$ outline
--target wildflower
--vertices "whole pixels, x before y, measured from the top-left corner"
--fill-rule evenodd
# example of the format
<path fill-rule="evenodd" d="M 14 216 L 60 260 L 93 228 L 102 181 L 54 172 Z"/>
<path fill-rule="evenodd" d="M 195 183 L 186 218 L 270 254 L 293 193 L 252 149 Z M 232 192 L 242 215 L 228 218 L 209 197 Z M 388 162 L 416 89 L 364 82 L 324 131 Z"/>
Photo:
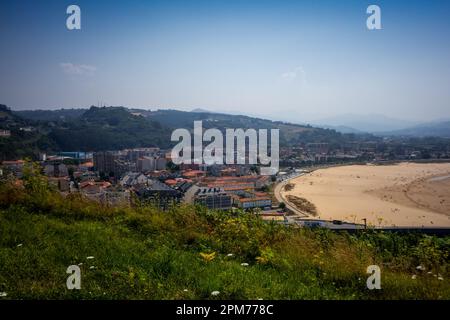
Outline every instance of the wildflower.
<path fill-rule="evenodd" d="M 79 263 L 78 266 L 82 266 L 83 264 L 84 263 Z"/>
<path fill-rule="evenodd" d="M 213 260 L 216 256 L 216 252 L 213 252 L 208 254 L 206 253 L 200 253 L 200 255 L 203 259 L 204 261 L 209 262 Z"/>
<path fill-rule="evenodd" d="M 188 289 L 185 289 L 182 291 L 187 292 L 188 292 Z"/>
<path fill-rule="evenodd" d="M 228 256 L 226 257 L 233 257 L 235 255 L 231 253 L 226 255 Z"/>
<path fill-rule="evenodd" d="M 242 264 L 240 265 L 245 267 L 250 265 L 247 263 L 240 263 Z"/>
<path fill-rule="evenodd" d="M 416 280 L 417 276 L 416 275 L 412 275 L 411 279 Z"/>
<path fill-rule="evenodd" d="M 444 279 L 441 275 L 440 277 L 439 275 L 438 280 L 443 281 Z"/>
<path fill-rule="evenodd" d="M 263 264 L 264 264 L 268 263 L 268 259 L 264 257 L 257 257 L 256 259 L 258 263 Z"/>
<path fill-rule="evenodd" d="M 95 266 L 90 266 L 91 271 L 92 270 L 96 268 Z"/>
<path fill-rule="evenodd" d="M 213 296 L 217 296 L 221 293 L 218 291 L 214 291 L 210 294 Z"/>
<path fill-rule="evenodd" d="M 0 297 L 6 297 L 7 295 L 7 293 L 5 292 L 0 292 Z"/>
<path fill-rule="evenodd" d="M 420 265 L 415 268 L 418 270 L 425 271 L 426 269 L 424 266 Z"/>
<path fill-rule="evenodd" d="M 22 247 L 24 245 L 21 243 L 16 246 L 18 247 Z"/>
<path fill-rule="evenodd" d="M 85 259 L 90 260 L 94 259 L 94 256 L 89 256 Z"/>

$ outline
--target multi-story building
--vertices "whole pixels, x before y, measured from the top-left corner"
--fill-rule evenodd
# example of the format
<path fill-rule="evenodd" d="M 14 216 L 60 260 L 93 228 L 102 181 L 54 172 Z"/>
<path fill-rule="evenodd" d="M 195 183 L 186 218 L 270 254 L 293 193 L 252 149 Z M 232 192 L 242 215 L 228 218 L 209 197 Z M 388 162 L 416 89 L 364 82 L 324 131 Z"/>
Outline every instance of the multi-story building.
<path fill-rule="evenodd" d="M 138 148 L 136 149 L 126 150 L 126 156 L 127 160 L 134 162 L 137 162 L 138 159 L 145 157 L 154 157 L 159 153 L 160 149 L 158 148 Z"/>
<path fill-rule="evenodd" d="M 120 177 L 126 173 L 136 171 L 136 164 L 127 160 L 123 159 L 119 153 L 110 151 L 104 152 L 97 152 L 93 154 L 94 166 L 95 170 L 101 174 L 108 175 L 112 175 L 116 177 Z"/>
<path fill-rule="evenodd" d="M 196 204 L 200 204 L 205 206 L 209 209 L 227 210 L 232 207 L 232 196 L 220 188 L 215 188 L 201 187 L 194 184 L 191 188 L 186 191 L 184 198 L 185 202 Z"/>
<path fill-rule="evenodd" d="M 113 173 L 115 177 L 119 178 L 129 172 L 135 172 L 136 170 L 136 163 L 125 160 L 119 159 L 114 161 Z"/>
<path fill-rule="evenodd" d="M 268 196 L 256 196 L 254 197 L 242 198 L 236 197 L 235 200 L 236 205 L 240 208 L 244 209 L 261 208 L 265 208 L 269 207 L 269 209 L 272 205 L 272 201 L 270 197 Z"/>
<path fill-rule="evenodd" d="M 146 157 L 139 158 L 137 161 L 137 170 L 140 172 L 162 170 L 166 169 L 167 161 L 165 158 L 158 157 L 144 156 Z"/>
<path fill-rule="evenodd" d="M 68 176 L 68 169 L 66 165 L 62 163 L 58 162 L 51 162 L 53 163 L 49 163 L 44 166 L 44 170 L 45 174 L 49 177 L 64 177 Z"/>
<path fill-rule="evenodd" d="M 137 160 L 137 171 L 142 172 L 150 171 L 154 171 L 156 167 L 156 162 L 154 157 L 142 157 Z"/>
<path fill-rule="evenodd" d="M 160 157 L 156 159 L 156 170 L 165 170 L 167 166 L 167 159 L 163 158 L 164 157 Z"/>
<path fill-rule="evenodd" d="M 94 165 L 95 170 L 101 173 L 108 175 L 111 173 L 114 173 L 115 167 L 115 161 L 119 159 L 119 155 L 117 153 L 109 151 L 106 151 L 102 152 L 98 152 L 94 153 L 93 157 Z"/>
<path fill-rule="evenodd" d="M 132 188 L 141 201 L 147 202 L 160 207 L 161 209 L 165 210 L 173 204 L 179 202 L 182 196 L 181 192 L 172 188 L 161 182 L 155 179 L 151 179 L 144 185 L 137 185 Z"/>
<path fill-rule="evenodd" d="M 202 179 L 201 184 L 203 186 L 221 188 L 231 188 L 254 189 L 259 189 L 270 184 L 271 181 L 269 176 L 260 176 L 252 175 L 254 176 L 248 175 L 250 176 L 232 177 L 228 177 L 210 178 L 212 177 Z"/>

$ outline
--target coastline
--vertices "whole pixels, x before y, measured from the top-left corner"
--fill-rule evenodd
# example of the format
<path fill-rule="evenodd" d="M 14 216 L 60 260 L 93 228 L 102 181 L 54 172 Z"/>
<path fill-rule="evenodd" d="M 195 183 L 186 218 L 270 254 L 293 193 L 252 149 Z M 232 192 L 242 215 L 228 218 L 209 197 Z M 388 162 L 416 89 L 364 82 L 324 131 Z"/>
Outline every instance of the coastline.
<path fill-rule="evenodd" d="M 302 197 L 314 204 L 318 210 L 317 216 L 311 216 L 297 210 L 291 210 L 301 218 L 328 220 L 339 220 L 354 223 L 361 223 L 366 218 L 369 226 L 382 227 L 450 227 L 450 195 L 448 191 L 450 186 L 450 179 L 438 178 L 450 175 L 450 163 L 426 163 L 402 162 L 391 165 L 357 165 L 337 166 L 317 169 L 309 173 L 277 185 L 279 195 L 289 208 L 295 206 L 287 200 L 288 195 Z M 287 191 L 282 187 L 289 183 L 294 184 L 293 190 Z"/>

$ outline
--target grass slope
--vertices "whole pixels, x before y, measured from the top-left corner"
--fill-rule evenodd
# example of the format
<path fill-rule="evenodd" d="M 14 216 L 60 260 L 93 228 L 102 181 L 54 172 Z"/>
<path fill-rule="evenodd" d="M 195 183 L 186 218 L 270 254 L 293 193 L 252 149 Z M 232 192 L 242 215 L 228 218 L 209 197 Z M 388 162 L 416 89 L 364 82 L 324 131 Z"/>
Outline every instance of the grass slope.
<path fill-rule="evenodd" d="M 0 185 L 0 291 L 8 294 L 1 299 L 267 299 L 450 299 L 448 251 L 450 247 L 450 239 L 416 235 L 398 235 L 369 231 L 356 235 L 338 234 L 323 230 L 292 229 L 264 222 L 252 215 L 212 212 L 200 207 L 178 206 L 164 212 L 150 206 L 136 204 L 131 208 L 107 208 L 75 196 L 64 198 L 48 188 L 44 178 L 35 174 L 26 175 L 22 186 L 18 187 L 6 181 Z M 372 264 L 380 265 L 382 272 L 381 290 L 370 291 L 366 287 L 366 267 Z M 80 263 L 82 275 L 81 290 L 66 290 L 67 266 Z M 211 297 L 211 291 L 220 291 L 219 296 Z M 425 271 L 415 270 L 418 265 L 425 266 Z M 444 279 L 439 281 L 437 273 Z"/>

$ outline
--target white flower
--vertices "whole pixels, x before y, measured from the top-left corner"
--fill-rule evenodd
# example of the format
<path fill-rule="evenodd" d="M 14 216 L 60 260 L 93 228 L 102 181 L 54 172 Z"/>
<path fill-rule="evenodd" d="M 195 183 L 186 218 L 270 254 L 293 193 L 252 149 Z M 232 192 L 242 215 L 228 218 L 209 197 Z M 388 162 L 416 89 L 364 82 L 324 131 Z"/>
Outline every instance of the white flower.
<path fill-rule="evenodd" d="M 420 265 L 415 268 L 418 270 L 424 271 L 425 269 L 425 267 L 421 265 Z"/>
<path fill-rule="evenodd" d="M 221 293 L 218 291 L 214 291 L 210 294 L 213 296 L 217 296 Z"/>
<path fill-rule="evenodd" d="M 442 281 L 445 279 L 443 277 L 439 275 L 438 278 L 438 280 Z"/>
<path fill-rule="evenodd" d="M 185 289 L 182 291 L 187 292 L 188 292 L 188 289 Z"/>
<path fill-rule="evenodd" d="M 240 265 L 245 267 L 250 265 L 247 263 L 240 263 L 242 264 Z"/>
<path fill-rule="evenodd" d="M 231 253 L 226 255 L 228 256 L 226 257 L 233 257 L 235 255 Z"/>
<path fill-rule="evenodd" d="M 78 266 L 82 266 L 83 264 L 84 263 L 79 263 Z"/>
<path fill-rule="evenodd" d="M 257 300 L 263 300 L 263 298 L 257 298 Z"/>
<path fill-rule="evenodd" d="M 6 297 L 7 295 L 7 293 L 5 292 L 0 292 L 0 297 Z"/>
<path fill-rule="evenodd" d="M 426 273 L 430 275 L 433 273 L 430 271 L 428 272 Z"/>
<path fill-rule="evenodd" d="M 89 260 L 94 259 L 94 256 L 89 256 L 85 259 Z"/>
<path fill-rule="evenodd" d="M 414 275 L 410 278 L 414 280 L 418 277 L 415 275 Z"/>
<path fill-rule="evenodd" d="M 22 247 L 24 245 L 21 243 L 16 246 L 18 247 Z"/>
<path fill-rule="evenodd" d="M 96 268 L 95 266 L 90 266 L 91 271 L 92 270 Z"/>

